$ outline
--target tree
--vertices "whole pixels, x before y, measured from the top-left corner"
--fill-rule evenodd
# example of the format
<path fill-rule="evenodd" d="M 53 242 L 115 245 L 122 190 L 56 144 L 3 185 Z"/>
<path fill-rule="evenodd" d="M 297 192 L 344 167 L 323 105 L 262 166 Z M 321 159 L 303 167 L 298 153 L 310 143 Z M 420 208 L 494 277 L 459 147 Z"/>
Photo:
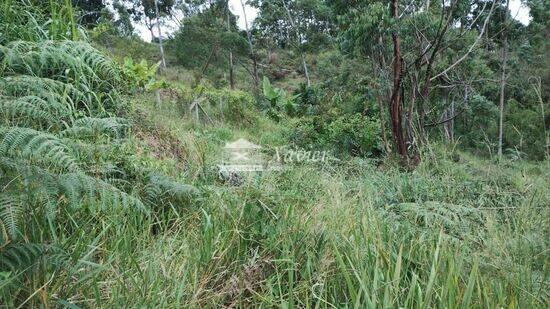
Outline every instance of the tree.
<path fill-rule="evenodd" d="M 81 11 L 80 21 L 79 23 L 85 26 L 90 27 L 96 25 L 101 17 L 103 10 L 107 8 L 103 0 L 72 0 L 72 3 L 75 8 L 79 8 Z"/>
<path fill-rule="evenodd" d="M 159 26 L 162 21 L 162 19 L 170 15 L 175 4 L 175 0 L 132 0 L 132 4 L 133 8 L 131 11 L 133 15 L 135 21 L 142 21 L 149 31 L 151 35 L 153 42 L 155 38 L 154 30 L 155 26 Z"/>
<path fill-rule="evenodd" d="M 503 127 L 504 115 L 504 105 L 505 95 L 506 79 L 506 75 L 508 52 L 508 48 L 507 25 L 509 6 L 509 0 L 506 0 L 506 5 L 504 21 L 504 28 L 501 33 L 502 37 L 503 44 L 502 49 L 502 56 L 501 75 L 500 86 L 499 109 L 499 126 L 498 149 L 498 155 L 500 159 L 502 156 L 502 149 L 504 129 Z"/>
<path fill-rule="evenodd" d="M 247 55 L 248 48 L 247 43 L 245 38 L 239 34 L 236 22 L 236 17 L 228 11 L 225 5 L 227 0 L 222 1 L 224 2 L 213 5 L 194 15 L 183 20 L 180 29 L 175 33 L 174 38 L 170 43 L 172 49 L 176 50 L 176 56 L 179 63 L 189 68 L 201 68 L 202 73 L 206 72 L 211 66 L 218 67 L 227 67 L 227 62 L 231 59 L 224 57 L 220 57 L 222 50 L 224 55 L 229 55 L 230 49 L 232 57 L 237 57 Z"/>
<path fill-rule="evenodd" d="M 259 13 L 256 19 L 254 26 L 260 36 L 266 38 L 275 45 L 284 48 L 290 46 L 300 54 L 300 63 L 308 85 L 311 84 L 309 70 L 305 57 L 306 51 L 317 51 L 321 48 L 328 46 L 331 41 L 331 34 L 332 24 L 330 8 L 326 5 L 325 1 L 317 0 L 281 0 L 269 1 L 255 0 L 250 3 L 259 9 Z"/>
<path fill-rule="evenodd" d="M 477 2 L 466 2 L 457 0 L 448 2 L 401 3 L 397 0 L 392 0 L 389 6 L 377 1 L 358 2 L 350 7 L 348 2 L 341 0 L 333 0 L 330 5 L 343 16 L 339 18 L 341 48 L 352 56 L 367 57 L 370 61 L 374 61 L 380 69 L 391 73 L 386 75 L 386 87 L 392 83 L 387 99 L 393 140 L 396 150 L 404 163 L 413 158 L 412 164 L 420 159 L 417 149 L 427 139 L 425 127 L 444 124 L 451 120 L 426 122 L 427 111 L 432 109 L 435 96 L 432 89 L 453 80 L 448 75 L 458 68 L 475 48 L 480 39 L 476 39 L 469 48 L 457 42 L 469 41 L 473 32 L 483 33 L 492 12 L 493 4 L 483 20 L 480 15 L 487 12 L 487 3 L 483 4 L 481 13 L 473 14 L 479 6 Z M 464 55 L 448 63 L 443 55 L 452 51 L 456 55 Z M 391 67 L 388 67 L 385 57 L 392 49 Z M 480 29 L 471 21 L 485 20 Z M 407 135 L 402 132 L 406 127 Z"/>
<path fill-rule="evenodd" d="M 240 0 L 240 2 L 242 9 L 244 19 L 245 23 L 245 29 L 247 37 L 247 41 L 249 46 L 250 52 L 250 58 L 252 59 L 253 65 L 253 70 L 252 74 L 254 85 L 255 91 L 257 92 L 258 91 L 259 83 L 259 79 L 257 65 L 257 60 L 256 56 L 252 39 L 252 35 L 250 30 L 249 28 L 245 4 L 242 0 Z"/>

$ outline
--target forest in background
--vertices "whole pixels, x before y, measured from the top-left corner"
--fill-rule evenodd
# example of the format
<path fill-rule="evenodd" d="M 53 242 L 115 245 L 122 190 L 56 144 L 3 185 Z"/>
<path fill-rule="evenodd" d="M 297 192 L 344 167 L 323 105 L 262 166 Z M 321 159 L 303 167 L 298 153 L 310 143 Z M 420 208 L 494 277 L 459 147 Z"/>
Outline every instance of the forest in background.
<path fill-rule="evenodd" d="M 510 1 L 462 0 L 441 1 L 251 0 L 238 2 L 258 9 L 257 17 L 241 28 L 228 0 L 1 0 L 0 5 L 0 306 L 11 307 L 349 307 L 548 307 L 550 168 L 548 35 L 549 3 L 543 0 L 525 0 L 531 19 L 524 25 L 511 16 Z M 284 170 L 259 173 L 225 172 L 218 168 L 225 144 L 242 138 L 264 146 L 264 155 L 273 155 L 274 147 L 330 153 L 329 161 L 319 164 L 290 162 Z M 143 42 L 134 26 L 144 24 L 154 41 Z"/>

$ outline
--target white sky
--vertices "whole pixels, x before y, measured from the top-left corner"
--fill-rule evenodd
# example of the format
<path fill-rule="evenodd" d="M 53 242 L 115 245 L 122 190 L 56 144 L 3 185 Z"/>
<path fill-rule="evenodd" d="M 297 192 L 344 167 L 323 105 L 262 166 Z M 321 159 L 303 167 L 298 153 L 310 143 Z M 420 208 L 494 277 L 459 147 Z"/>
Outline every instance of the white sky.
<path fill-rule="evenodd" d="M 245 25 L 243 11 L 240 0 L 229 0 L 230 11 L 238 17 L 237 23 L 240 29 L 245 29 Z M 151 41 L 151 36 L 149 30 L 142 24 L 134 24 L 136 31 L 144 41 Z M 257 14 L 257 9 L 250 6 L 246 4 L 247 0 L 243 0 L 245 6 L 246 14 L 249 26 L 251 25 Z M 171 33 L 178 29 L 174 23 L 169 23 L 169 25 L 162 26 L 163 36 L 166 36 L 166 33 Z M 156 29 L 155 27 L 154 32 L 157 33 Z"/>
<path fill-rule="evenodd" d="M 521 4 L 521 0 L 510 0 L 510 6 L 511 16 L 526 26 L 532 18 L 529 15 L 529 9 L 525 5 Z M 240 0 L 229 0 L 231 12 L 238 16 L 238 25 L 241 29 L 245 29 L 245 25 L 243 11 Z M 141 24 L 135 24 L 134 27 L 142 39 L 146 41 L 151 41 L 151 36 L 147 28 Z M 257 9 L 249 6 L 245 4 L 246 14 L 249 26 L 251 25 L 257 14 Z M 164 36 L 177 30 L 175 24 L 171 23 L 162 27 L 163 35 Z M 247 0 L 243 0 L 246 4 Z"/>

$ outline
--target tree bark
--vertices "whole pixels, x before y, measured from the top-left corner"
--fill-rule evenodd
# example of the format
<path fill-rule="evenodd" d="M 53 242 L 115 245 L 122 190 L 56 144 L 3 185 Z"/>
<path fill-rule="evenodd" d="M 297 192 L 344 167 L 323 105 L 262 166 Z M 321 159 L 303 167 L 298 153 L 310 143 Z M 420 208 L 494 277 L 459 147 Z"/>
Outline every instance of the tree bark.
<path fill-rule="evenodd" d="M 234 89 L 235 86 L 234 73 L 233 56 L 232 49 L 229 49 L 229 71 L 230 89 Z M 230 24 L 230 16 L 229 5 L 229 1 L 226 2 L 227 16 L 227 31 L 229 32 L 231 31 Z"/>
<path fill-rule="evenodd" d="M 393 50 L 393 88 L 390 100 L 390 114 L 391 120 L 393 141 L 394 141 L 397 151 L 403 161 L 406 162 L 408 158 L 406 145 L 402 129 L 402 107 L 401 103 L 402 99 L 402 93 L 401 89 L 402 85 L 402 60 L 400 44 L 400 39 L 398 33 L 394 31 L 392 34 Z M 391 13 L 396 22 L 399 17 L 398 12 L 398 0 L 391 0 Z"/>
<path fill-rule="evenodd" d="M 504 29 L 502 33 L 503 39 L 502 64 L 501 76 L 500 85 L 499 110 L 499 125 L 498 148 L 498 154 L 499 160 L 502 156 L 503 138 L 504 133 L 503 132 L 504 106 L 505 100 L 506 74 L 507 65 L 508 47 L 508 43 L 506 29 L 507 25 L 509 4 L 509 0 L 507 0 L 506 4 L 506 8 L 504 22 Z"/>
<path fill-rule="evenodd" d="M 253 63 L 253 79 L 255 90 L 256 91 L 258 91 L 259 83 L 259 79 L 257 67 L 257 61 L 252 41 L 252 38 L 248 25 L 247 17 L 245 7 L 243 0 L 240 0 L 241 6 L 243 11 L 243 15 L 245 23 L 245 29 L 247 34 L 247 38 L 251 55 L 251 56 Z"/>
<path fill-rule="evenodd" d="M 302 44 L 299 31 L 295 24 L 295 23 L 288 7 L 286 4 L 285 0 L 281 0 L 282 3 L 286 11 L 289 22 L 295 33 L 297 41 L 298 47 L 300 50 L 301 60 L 304 71 L 304 74 L 306 78 L 308 88 L 311 85 L 309 73 L 309 72 L 305 58 L 304 54 L 301 48 Z"/>
<path fill-rule="evenodd" d="M 159 35 L 158 40 L 159 38 L 159 45 L 161 56 L 162 64 L 162 68 L 165 69 L 166 69 L 166 64 L 164 51 L 163 46 L 162 36 L 160 24 L 160 16 L 158 6 L 158 0 L 154 0 L 155 10 L 156 17 L 157 21 L 157 28 Z M 152 29 L 151 32 L 153 34 Z"/>

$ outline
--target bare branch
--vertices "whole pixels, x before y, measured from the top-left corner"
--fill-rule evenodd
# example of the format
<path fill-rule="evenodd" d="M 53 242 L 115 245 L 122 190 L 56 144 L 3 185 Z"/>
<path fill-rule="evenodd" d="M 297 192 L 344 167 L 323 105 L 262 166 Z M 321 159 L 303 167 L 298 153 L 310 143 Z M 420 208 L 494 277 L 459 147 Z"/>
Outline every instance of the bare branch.
<path fill-rule="evenodd" d="M 440 73 L 432 77 L 430 80 L 434 80 L 443 75 L 447 73 L 452 69 L 459 64 L 468 57 L 469 54 L 473 51 L 475 47 L 481 39 L 483 35 L 484 34 L 493 11 L 495 6 L 496 1 L 494 1 L 488 14 L 488 15 L 485 20 L 482 28 L 479 35 L 478 36 L 474 42 L 470 47 L 466 53 L 459 59 Z"/>

